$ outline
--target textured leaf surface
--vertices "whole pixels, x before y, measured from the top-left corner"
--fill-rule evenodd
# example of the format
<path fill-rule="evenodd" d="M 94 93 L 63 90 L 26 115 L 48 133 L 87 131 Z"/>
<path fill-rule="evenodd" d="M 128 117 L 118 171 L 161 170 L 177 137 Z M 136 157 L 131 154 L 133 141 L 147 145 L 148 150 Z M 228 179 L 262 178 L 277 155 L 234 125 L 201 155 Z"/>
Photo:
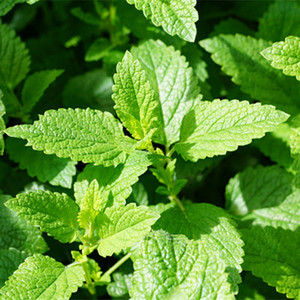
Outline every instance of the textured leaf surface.
<path fill-rule="evenodd" d="M 226 188 L 226 207 L 232 214 L 239 215 L 244 215 L 254 210 L 262 208 L 277 206 L 281 204 L 289 195 L 293 193 L 292 183 L 293 181 L 293 176 L 278 166 L 264 167 L 260 166 L 256 168 L 249 168 L 238 174 L 230 180 Z"/>
<path fill-rule="evenodd" d="M 287 294 L 288 298 L 298 299 L 300 295 L 300 263 L 299 265 L 300 255 L 299 249 L 300 245 L 300 233 L 299 229 L 294 232 L 288 230 L 284 230 L 280 228 L 275 229 L 271 227 L 267 227 L 263 228 L 259 227 L 254 227 L 250 230 L 242 230 L 243 238 L 245 242 L 245 253 L 246 253 L 243 266 L 245 270 L 249 270 L 256 276 L 261 278 L 270 285 L 275 287 L 278 292 Z"/>
<path fill-rule="evenodd" d="M 81 201 L 85 194 L 90 183 L 95 179 L 96 179 L 98 183 L 103 204 L 108 201 L 110 193 L 113 198 L 113 202 L 116 204 L 125 204 L 125 199 L 131 194 L 132 190 L 131 186 L 138 181 L 138 177 L 147 171 L 147 168 L 151 163 L 146 152 L 136 151 L 127 158 L 125 164 L 114 167 L 108 167 L 87 165 L 83 171 L 78 175 L 77 180 L 74 186 L 76 202 L 80 205 Z"/>
<path fill-rule="evenodd" d="M 27 170 L 28 174 L 33 177 L 37 177 L 39 181 L 43 182 L 47 182 L 47 181 L 53 185 L 59 185 L 67 188 L 71 188 L 73 176 L 76 174 L 76 162 L 72 161 L 67 158 L 60 158 L 54 155 L 45 155 L 44 153 L 32 150 L 32 147 L 25 147 L 25 141 L 19 140 L 12 138 L 8 138 L 6 141 L 7 149 L 10 159 L 14 161 L 19 163 L 19 168 Z"/>
<path fill-rule="evenodd" d="M 209 249 L 219 254 L 221 259 L 225 260 L 226 270 L 229 274 L 229 278 L 228 280 L 232 285 L 232 290 L 237 294 L 237 285 L 241 280 L 239 274 L 242 270 L 241 267 L 243 252 L 242 247 L 243 243 L 236 229 L 236 224 L 232 221 L 230 216 L 222 209 L 212 205 L 203 203 L 201 204 L 192 204 L 185 207 L 185 216 L 178 207 L 170 208 L 161 213 L 161 217 L 154 226 L 154 229 L 162 229 L 172 234 L 184 234 L 187 238 L 199 241 L 205 241 Z"/>
<path fill-rule="evenodd" d="M 22 92 L 22 97 L 23 109 L 25 113 L 30 112 L 34 106 L 40 99 L 43 95 L 45 91 L 54 80 L 63 73 L 63 70 L 46 70 L 44 71 L 36 72 L 28 77 L 25 82 Z"/>
<path fill-rule="evenodd" d="M 284 229 L 296 230 L 300 225 L 300 192 L 297 191 L 287 197 L 283 203 L 276 207 L 272 207 L 268 208 L 258 209 L 249 214 L 244 217 L 244 220 L 249 220 L 253 221 L 253 225 L 267 226 L 271 226 L 275 228 L 280 227 Z"/>
<path fill-rule="evenodd" d="M 131 282 L 133 274 L 124 274 L 120 272 L 115 272 L 113 275 L 114 282 L 111 283 L 107 285 L 107 293 L 112 297 L 124 297 L 128 296 L 129 291 L 132 286 L 132 282 Z"/>
<path fill-rule="evenodd" d="M 278 70 L 274 69 L 259 53 L 271 45 L 268 42 L 237 34 L 238 35 L 222 35 L 201 41 L 200 44 L 204 49 L 212 54 L 212 58 L 214 62 L 222 66 L 222 69 L 227 75 L 232 76 L 232 81 L 241 86 L 242 91 L 249 94 L 255 99 L 260 101 L 264 104 L 273 104 L 278 108 L 290 113 L 294 113 L 299 110 L 299 102 L 300 87 L 298 83 L 294 78 L 290 78 L 284 75 Z"/>
<path fill-rule="evenodd" d="M 174 47 L 167 47 L 163 42 L 150 40 L 137 47 L 132 48 L 132 54 L 135 59 L 138 59 L 143 69 L 146 73 L 146 76 L 159 99 L 163 116 L 163 120 L 155 141 L 164 144 L 170 145 L 179 139 L 180 129 L 180 125 L 185 114 L 189 112 L 193 105 L 200 100 L 198 83 L 197 79 L 194 75 L 192 69 L 188 67 L 185 57 L 181 56 L 179 51 L 175 51 Z"/>
<path fill-rule="evenodd" d="M 157 97 L 151 87 L 149 82 L 146 77 L 145 71 L 142 68 L 138 60 L 135 60 L 129 52 L 126 53 L 122 61 L 117 66 L 117 72 L 114 76 L 115 84 L 113 88 L 114 93 L 113 98 L 116 104 L 115 107 L 117 113 L 123 124 L 136 139 L 142 139 L 152 130 L 150 129 L 158 128 L 159 122 L 163 122 L 162 119 L 160 104 Z"/>
<path fill-rule="evenodd" d="M 14 212 L 5 207 L 3 203 L 11 197 L 1 195 L 0 198 L 0 249 L 4 249 L 15 248 L 20 251 L 24 250 L 29 253 L 44 252 L 48 249 L 47 245 L 43 239 L 39 230 L 20 217 Z"/>
<path fill-rule="evenodd" d="M 13 300 L 18 299 L 45 299 L 43 300 L 57 299 L 66 300 L 70 298 L 72 293 L 77 291 L 78 287 L 82 286 L 84 279 L 84 272 L 81 266 L 78 265 L 67 267 L 47 256 L 35 255 L 26 259 L 25 262 L 20 265 L 18 269 L 10 278 L 6 283 L 6 284 L 0 291 L 1 299 Z"/>
<path fill-rule="evenodd" d="M 75 241 L 76 235 L 76 230 L 78 226 L 77 217 L 79 209 L 75 202 L 65 194 L 54 193 L 47 191 L 38 190 L 37 191 L 18 194 L 17 197 L 6 202 L 6 206 L 17 212 L 19 216 L 29 221 L 31 224 L 40 226 L 42 230 L 48 233 L 49 235 L 54 237 L 63 243 Z"/>
<path fill-rule="evenodd" d="M 277 166 L 265 167 L 259 167 L 254 169 L 250 168 L 236 175 L 229 183 L 226 188 L 226 208 L 232 213 L 236 215 L 243 216 L 241 220 L 252 220 L 254 225 L 280 227 L 295 230 L 300 224 L 300 194 L 299 190 L 295 191 L 292 185 L 293 181 L 293 176 L 289 173 Z"/>
<path fill-rule="evenodd" d="M 196 27 L 194 23 L 198 20 L 198 15 L 197 10 L 193 7 L 197 4 L 195 0 L 182 0 L 184 1 L 174 0 L 166 1 L 160 0 L 156 0 L 152 1 L 148 0 L 126 0 L 130 4 L 134 4 L 138 10 L 142 10 L 146 18 L 151 20 L 155 26 L 162 26 L 165 31 L 172 36 L 177 35 L 183 39 L 190 42 L 194 42 L 196 35 Z"/>
<path fill-rule="evenodd" d="M 275 43 L 270 47 L 262 51 L 262 55 L 267 59 L 271 61 L 271 64 L 274 68 L 282 70 L 285 75 L 294 76 L 300 81 L 300 37 L 290 36 L 285 39 L 284 43 L 283 41 Z"/>
<path fill-rule="evenodd" d="M 9 28 L 9 26 L 0 22 L 0 88 L 4 94 L 3 101 L 6 107 L 7 113 L 9 114 L 17 112 L 20 108 L 18 106 L 18 101 L 12 91 L 26 76 L 29 70 L 30 58 L 28 54 L 28 50 L 25 48 L 25 44 L 21 42 L 20 38 L 16 36 L 15 31 Z"/>
<path fill-rule="evenodd" d="M 277 41 L 284 40 L 284 38 L 290 35 L 300 36 L 299 18 L 300 12 L 300 4 L 295 1 L 287 1 L 277 0 L 272 4 L 270 5 L 268 10 L 260 21 L 259 26 L 258 37 L 266 40 L 275 42 Z"/>
<path fill-rule="evenodd" d="M 155 213 L 145 206 L 137 206 L 132 203 L 125 206 L 120 205 L 116 205 L 106 209 L 105 214 L 110 220 L 102 223 L 98 228 L 98 233 L 101 239 L 98 247 L 98 251 L 101 256 L 110 256 L 114 253 L 119 253 L 120 251 L 132 246 L 140 240 L 150 231 L 151 227 L 159 217 L 159 214 Z"/>
<path fill-rule="evenodd" d="M 9 249 L 0 249 L 0 289 L 4 284 L 4 283 L 13 272 L 18 268 L 19 264 L 23 262 L 28 255 L 26 252 L 22 251 L 22 252 L 12 248 Z"/>
<path fill-rule="evenodd" d="M 133 257 L 134 265 L 133 287 L 130 291 L 131 299 L 171 299 L 175 296 L 179 299 L 234 299 L 233 295 L 230 291 L 230 286 L 227 280 L 227 275 L 225 272 L 225 265 L 216 252 L 210 250 L 201 243 L 189 240 L 184 235 L 172 235 L 163 231 L 157 231 L 149 234 L 141 243 L 139 248 Z"/>
<path fill-rule="evenodd" d="M 31 125 L 21 125 L 10 128 L 5 131 L 10 136 L 27 139 L 28 145 L 32 146 L 35 150 L 42 150 L 47 154 L 55 154 L 59 157 L 69 157 L 73 160 L 88 163 L 102 164 L 106 166 L 115 165 L 125 162 L 127 154 L 131 153 L 134 148 L 135 141 L 124 135 L 121 124 L 109 113 L 88 109 L 84 110 L 80 109 L 60 109 L 56 111 L 52 109 L 48 111 Z"/>
<path fill-rule="evenodd" d="M 95 69 L 85 73 L 71 78 L 66 85 L 63 92 L 63 102 L 65 106 L 73 108 L 84 108 L 88 107 L 104 111 L 108 111 L 113 113 L 113 102 L 111 98 L 113 81 L 111 77 L 106 74 L 103 70 L 99 69 Z"/>
<path fill-rule="evenodd" d="M 180 141 L 175 147 L 177 152 L 181 154 L 184 159 L 194 161 L 208 157 L 224 154 L 228 151 L 234 151 L 241 145 L 245 145 L 251 143 L 252 139 L 256 138 L 260 138 L 264 136 L 266 132 L 274 130 L 276 126 L 288 119 L 288 115 L 280 111 L 276 111 L 274 106 L 263 106 L 259 103 L 250 105 L 248 101 L 240 101 L 234 100 L 230 101 L 226 100 L 215 100 L 212 102 L 202 102 L 194 107 L 192 111 L 185 116 L 182 125 L 180 137 Z"/>

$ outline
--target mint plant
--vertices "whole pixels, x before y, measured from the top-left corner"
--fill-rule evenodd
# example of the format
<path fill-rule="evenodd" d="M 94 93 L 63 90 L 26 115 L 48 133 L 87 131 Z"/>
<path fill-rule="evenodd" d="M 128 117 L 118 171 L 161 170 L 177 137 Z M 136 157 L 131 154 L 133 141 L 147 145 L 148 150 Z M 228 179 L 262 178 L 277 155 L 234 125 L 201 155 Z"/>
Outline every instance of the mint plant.
<path fill-rule="evenodd" d="M 238 1 L 214 3 L 189 1 L 113 1 L 67 2 L 26 1 L 33 6 L 17 1 L 4 1 L 0 5 L 0 13 L 3 17 L 0 26 L 0 168 L 0 299 L 159 299 L 300 299 L 299 231 L 300 217 L 300 144 L 299 25 L 300 2 L 276 1 L 251 4 Z"/>

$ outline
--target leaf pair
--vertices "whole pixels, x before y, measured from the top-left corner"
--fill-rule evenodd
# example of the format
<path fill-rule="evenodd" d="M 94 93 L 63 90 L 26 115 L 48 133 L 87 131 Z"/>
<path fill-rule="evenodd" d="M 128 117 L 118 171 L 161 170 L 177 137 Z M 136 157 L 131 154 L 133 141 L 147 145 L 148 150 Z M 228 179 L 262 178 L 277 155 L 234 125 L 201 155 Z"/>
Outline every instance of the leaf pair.
<path fill-rule="evenodd" d="M 132 246 L 142 238 L 146 233 L 150 231 L 151 227 L 159 217 L 158 213 L 151 212 L 147 207 L 143 206 L 138 207 L 134 204 L 127 205 L 107 202 L 105 195 L 100 189 L 96 180 L 94 180 L 87 189 L 85 194 L 78 205 L 69 197 L 65 194 L 54 193 L 47 191 L 41 191 L 29 192 L 17 195 L 16 199 L 11 199 L 5 204 L 11 209 L 18 212 L 18 215 L 27 220 L 32 224 L 40 226 L 41 229 L 61 242 L 66 243 L 81 239 L 84 245 L 88 246 L 90 252 L 97 247 L 100 255 L 104 256 L 111 255 Z"/>
<path fill-rule="evenodd" d="M 137 47 L 132 49 L 131 53 L 127 52 L 122 61 L 117 66 L 117 73 L 114 77 L 115 81 L 113 99 L 116 103 L 115 108 L 118 115 L 124 125 L 136 139 L 142 139 L 153 129 L 157 130 L 153 138 L 154 141 L 163 145 L 170 145 L 179 140 L 180 125 L 184 116 L 193 106 L 200 99 L 199 94 L 200 90 L 197 84 L 197 80 L 193 74 L 192 69 L 188 68 L 188 64 L 183 56 L 172 47 L 167 47 L 163 42 L 150 40 Z"/>

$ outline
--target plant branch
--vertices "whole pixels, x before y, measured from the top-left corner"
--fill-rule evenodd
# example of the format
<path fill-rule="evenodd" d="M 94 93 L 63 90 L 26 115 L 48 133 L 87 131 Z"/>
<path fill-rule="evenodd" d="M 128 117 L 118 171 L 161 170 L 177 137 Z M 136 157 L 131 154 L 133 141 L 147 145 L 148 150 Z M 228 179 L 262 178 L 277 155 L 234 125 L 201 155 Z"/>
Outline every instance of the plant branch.
<path fill-rule="evenodd" d="M 111 274 L 117 269 L 124 263 L 129 259 L 132 253 L 128 252 L 130 253 L 127 254 L 115 264 L 102 275 L 101 277 L 103 277 L 103 278 L 110 275 Z"/>

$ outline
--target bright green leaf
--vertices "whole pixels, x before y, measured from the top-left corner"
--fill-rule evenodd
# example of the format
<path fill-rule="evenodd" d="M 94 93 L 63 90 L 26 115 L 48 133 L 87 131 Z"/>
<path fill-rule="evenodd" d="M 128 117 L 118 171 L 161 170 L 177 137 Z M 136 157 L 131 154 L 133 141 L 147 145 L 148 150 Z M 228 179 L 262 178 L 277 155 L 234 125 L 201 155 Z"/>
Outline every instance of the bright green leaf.
<path fill-rule="evenodd" d="M 63 70 L 47 70 L 43 71 L 37 72 L 27 77 L 27 78 L 24 84 L 22 92 L 22 97 L 23 109 L 24 113 L 29 113 L 42 96 L 51 83 L 55 81 L 57 77 L 63 73 Z"/>
<path fill-rule="evenodd" d="M 266 228 L 256 227 L 252 227 L 251 230 L 246 229 L 242 230 L 243 238 L 245 242 L 245 256 L 243 265 L 244 269 L 252 272 L 256 276 L 261 278 L 270 285 L 276 287 L 277 292 L 287 294 L 288 298 L 298 299 L 300 296 L 300 263 L 299 265 L 300 255 L 299 249 L 300 245 L 300 233 L 299 229 L 293 232 L 288 230 L 284 230 L 280 228 L 264 227 Z"/>
<path fill-rule="evenodd" d="M 237 284 L 241 282 L 241 279 L 239 274 L 242 270 L 241 266 L 243 253 L 242 247 L 243 243 L 238 232 L 237 231 L 235 222 L 233 222 L 229 214 L 228 214 L 222 209 L 210 204 L 200 203 L 202 204 L 190 204 L 185 207 L 185 214 L 176 206 L 168 209 L 161 213 L 161 217 L 154 226 L 154 229 L 162 229 L 172 234 L 183 234 L 188 238 L 196 241 L 205 242 L 209 249 L 219 254 L 220 258 L 226 262 L 226 270 L 229 274 L 229 278 L 228 280 L 232 285 L 232 290 L 235 294 L 238 291 Z"/>
<path fill-rule="evenodd" d="M 126 53 L 122 61 L 117 66 L 117 72 L 114 77 L 115 84 L 113 88 L 114 93 L 113 95 L 113 99 L 116 104 L 115 109 L 124 126 L 127 128 L 134 138 L 138 139 L 142 139 L 153 129 L 158 128 L 159 124 L 163 122 L 162 117 L 160 104 L 157 97 L 151 87 L 149 82 L 146 77 L 146 74 L 138 60 L 135 60 L 129 52 Z"/>
<path fill-rule="evenodd" d="M 239 146 L 249 144 L 255 138 L 260 138 L 264 136 L 266 132 L 274 130 L 279 124 L 287 120 L 288 115 L 280 111 L 275 110 L 274 106 L 263 106 L 259 103 L 254 104 L 250 104 L 246 101 L 240 101 L 234 100 L 230 101 L 226 100 L 215 100 L 212 102 L 202 102 L 196 106 L 190 113 L 185 116 L 182 125 L 180 137 L 180 141 L 175 147 L 177 152 L 180 153 L 185 160 L 197 161 L 197 160 L 224 154 L 228 151 L 235 151 Z"/>
<path fill-rule="evenodd" d="M 141 240 L 151 229 L 151 225 L 153 225 L 159 217 L 159 214 L 155 213 L 145 206 L 137 206 L 133 203 L 124 206 L 122 205 L 115 205 L 106 209 L 105 214 L 109 220 L 106 220 L 97 228 L 99 236 L 101 239 L 97 249 L 100 255 L 104 257 L 109 256 L 115 253 L 119 253 L 120 251 L 133 246 L 133 245 Z"/>
<path fill-rule="evenodd" d="M 229 211 L 234 214 L 242 217 L 242 220 L 251 220 L 254 225 L 280 227 L 287 229 L 296 229 L 300 224 L 300 191 L 295 191 L 292 185 L 294 176 L 277 166 L 265 167 L 260 166 L 254 169 L 249 168 L 232 178 L 226 188 L 226 206 Z"/>
<path fill-rule="evenodd" d="M 285 41 L 275 43 L 270 47 L 262 51 L 262 55 L 267 59 L 271 61 L 271 64 L 274 68 L 282 70 L 285 75 L 292 76 L 296 76 L 297 79 L 300 80 L 300 37 L 290 36 L 285 38 Z"/>
<path fill-rule="evenodd" d="M 11 160 L 19 163 L 20 169 L 25 169 L 31 177 L 37 177 L 39 181 L 44 182 L 49 181 L 50 184 L 55 185 L 59 185 L 67 188 L 71 188 L 73 176 L 76 174 L 76 162 L 72 161 L 67 158 L 60 158 L 54 155 L 45 155 L 44 153 L 32 150 L 32 147 L 25 147 L 25 141 L 19 140 L 12 138 L 8 138 L 6 141 L 7 148 L 7 152 Z"/>
<path fill-rule="evenodd" d="M 4 205 L 17 212 L 19 216 L 29 221 L 31 224 L 40 226 L 41 230 L 46 232 L 63 243 L 72 242 L 76 239 L 76 231 L 78 226 L 77 217 L 79 209 L 75 202 L 65 194 L 51 193 L 53 192 L 39 190 L 39 191 L 30 192 L 19 194 L 13 199 L 8 200 Z"/>
<path fill-rule="evenodd" d="M 18 268 L 19 264 L 23 262 L 28 255 L 26 252 L 17 250 L 14 248 L 10 248 L 8 249 L 0 249 L 0 289 L 4 284 L 4 283 L 13 272 Z"/>
<path fill-rule="evenodd" d="M 158 143 L 170 145 L 179 139 L 180 129 L 180 125 L 185 114 L 189 112 L 195 103 L 202 99 L 199 95 L 200 90 L 198 84 L 198 80 L 194 75 L 192 69 L 188 67 L 185 57 L 180 55 L 180 52 L 175 50 L 172 46 L 168 47 L 160 41 L 149 40 L 136 47 L 132 48 L 131 52 L 134 58 L 139 60 L 143 70 L 145 71 L 147 80 L 149 80 L 151 87 L 159 98 L 160 103 L 163 116 L 163 122 L 161 122 L 158 132 L 154 139 Z"/>
<path fill-rule="evenodd" d="M 259 166 L 255 168 L 249 168 L 238 174 L 230 180 L 226 188 L 226 207 L 232 214 L 241 216 L 258 209 L 276 206 L 280 205 L 289 195 L 293 193 L 292 180 L 293 182 L 293 176 L 278 166 L 265 167 Z"/>
<path fill-rule="evenodd" d="M 78 287 L 82 286 L 84 279 L 84 272 L 81 266 L 77 265 L 66 267 L 62 264 L 47 256 L 35 255 L 26 259 L 13 274 L 0 291 L 1 299 L 13 300 L 18 299 L 39 299 L 48 300 L 55 299 L 66 300 L 70 298 L 72 293 L 77 291 Z"/>
<path fill-rule="evenodd" d="M 121 297 L 126 297 L 126 294 L 128 297 L 129 290 L 130 290 L 132 286 L 132 282 L 131 282 L 133 274 L 124 274 L 121 272 L 115 272 L 113 275 L 113 282 L 107 285 L 107 293 L 112 297 L 116 297 L 114 298 Z"/>
<path fill-rule="evenodd" d="M 204 49 L 212 54 L 212 58 L 214 62 L 222 66 L 222 71 L 231 76 L 233 82 L 241 86 L 242 91 L 249 94 L 256 100 L 258 100 L 264 104 L 271 104 L 284 111 L 290 113 L 298 112 L 300 105 L 300 101 L 298 96 L 300 93 L 300 85 L 294 78 L 290 78 L 284 75 L 278 70 L 272 68 L 268 61 L 261 56 L 260 52 L 270 46 L 268 42 L 237 34 L 238 35 L 222 35 L 201 41 L 200 44 Z"/>
<path fill-rule="evenodd" d="M 251 220 L 253 225 L 267 226 L 271 226 L 275 228 L 280 227 L 284 229 L 288 229 L 293 230 L 297 229 L 300 225 L 300 192 L 299 190 L 288 196 L 282 204 L 276 207 L 258 209 L 247 215 L 242 220 Z"/>
<path fill-rule="evenodd" d="M 10 210 L 4 206 L 4 202 L 11 197 L 2 195 L 0 197 L 0 249 L 5 249 L 14 248 L 20 251 L 25 251 L 32 254 L 38 252 L 42 253 L 48 250 L 47 245 L 41 235 L 41 232 L 35 227 L 29 224 L 28 222 L 21 218 L 14 212 Z"/>
<path fill-rule="evenodd" d="M 177 35 L 183 39 L 190 42 L 194 42 L 196 35 L 196 28 L 195 23 L 198 19 L 198 15 L 197 10 L 193 7 L 197 4 L 195 0 L 182 0 L 184 1 L 174 0 L 167 1 L 157 0 L 152 1 L 146 0 L 126 0 L 130 4 L 134 4 L 138 10 L 142 10 L 146 18 L 151 20 L 155 26 L 162 26 L 165 31 L 172 36 Z"/>
<path fill-rule="evenodd" d="M 90 183 L 95 179 L 97 180 L 100 190 L 103 207 L 105 207 L 111 193 L 114 204 L 125 204 L 125 199 L 131 194 L 132 190 L 131 186 L 138 181 L 138 177 L 147 171 L 147 168 L 151 163 L 146 152 L 137 151 L 130 155 L 124 164 L 116 167 L 108 167 L 87 165 L 83 171 L 78 176 L 77 181 L 74 186 L 76 202 L 80 205 L 81 201 L 85 194 Z"/>
<path fill-rule="evenodd" d="M 187 239 L 184 235 L 172 235 L 163 231 L 157 231 L 149 234 L 142 242 L 132 258 L 134 262 L 134 275 L 132 279 L 133 286 L 130 292 L 132 299 L 140 300 L 143 299 L 234 299 L 233 293 L 230 290 L 230 285 L 227 281 L 227 275 L 225 269 L 225 264 L 215 251 L 204 244 Z"/>
<path fill-rule="evenodd" d="M 293 1 L 277 0 L 272 4 L 270 5 L 268 10 L 263 16 L 259 24 L 258 37 L 266 40 L 275 42 L 282 40 L 286 37 L 290 35 L 300 36 L 299 16 L 300 14 L 300 2 Z"/>
<path fill-rule="evenodd" d="M 117 165 L 125 162 L 127 155 L 134 150 L 135 141 L 124 135 L 121 124 L 109 113 L 96 110 L 86 109 L 85 110 L 79 109 L 61 109 L 57 110 L 49 110 L 31 125 L 21 125 L 9 128 L 5 131 L 8 135 L 25 139 L 29 142 L 26 144 L 31 146 L 36 150 L 41 150 L 48 154 L 55 154 L 59 157 L 69 157 L 75 161 L 82 161 L 86 163 L 102 164 L 105 166 Z"/>

